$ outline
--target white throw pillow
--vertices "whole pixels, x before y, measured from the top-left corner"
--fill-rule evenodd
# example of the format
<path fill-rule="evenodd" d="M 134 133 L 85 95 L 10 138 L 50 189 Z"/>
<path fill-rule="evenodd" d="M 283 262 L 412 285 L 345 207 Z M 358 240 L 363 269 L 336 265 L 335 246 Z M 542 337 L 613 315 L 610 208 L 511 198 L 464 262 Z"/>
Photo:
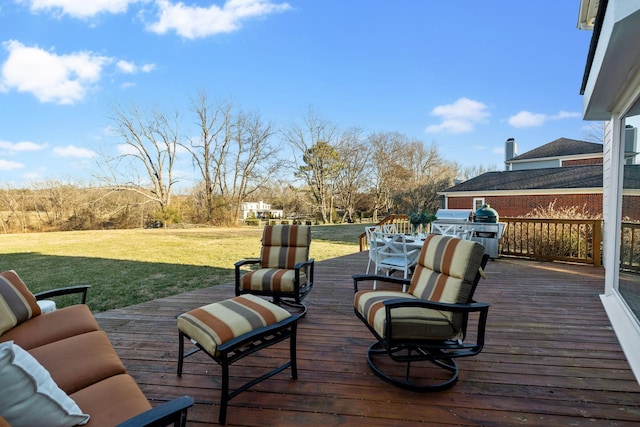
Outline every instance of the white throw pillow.
<path fill-rule="evenodd" d="M 0 388 L 2 395 L 0 401 L 0 415 L 14 427 L 27 426 L 32 427 L 47 426 L 51 427 L 64 426 L 72 426 L 86 424 L 89 419 L 89 415 L 83 413 L 76 403 L 69 397 L 56 385 L 48 371 L 31 355 L 12 341 L 0 343 Z"/>

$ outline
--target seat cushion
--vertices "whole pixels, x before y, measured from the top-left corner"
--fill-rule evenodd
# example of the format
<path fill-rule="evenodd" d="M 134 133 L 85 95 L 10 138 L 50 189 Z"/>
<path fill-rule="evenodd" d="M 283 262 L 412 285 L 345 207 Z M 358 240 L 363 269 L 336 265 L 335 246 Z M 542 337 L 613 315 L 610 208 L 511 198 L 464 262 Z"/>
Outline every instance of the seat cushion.
<path fill-rule="evenodd" d="M 151 409 L 150 404 L 132 377 L 127 374 L 121 374 L 108 378 L 78 391 L 70 396 L 84 412 L 91 416 L 86 426 L 114 426 L 132 417 Z"/>
<path fill-rule="evenodd" d="M 403 340 L 410 339 L 423 340 L 427 337 L 433 340 L 449 339 L 457 335 L 457 329 L 452 325 L 450 313 L 425 308 L 413 307 L 406 308 L 397 308 L 392 310 L 393 321 L 392 326 L 393 340 Z M 413 295 L 397 291 L 367 290 L 356 292 L 354 300 L 354 306 L 357 311 L 377 333 L 381 337 L 386 339 L 387 316 L 383 301 L 402 298 L 400 299 L 418 300 Z"/>
<path fill-rule="evenodd" d="M 0 342 L 5 341 L 12 340 L 21 347 L 27 350 L 87 332 L 96 331 L 100 329 L 97 322 L 86 305 L 79 304 L 67 307 L 45 314 L 34 317 L 6 332 L 0 336 Z"/>
<path fill-rule="evenodd" d="M 27 287 L 14 270 L 0 272 L 0 335 L 18 325 L 33 317 L 41 314 L 41 310 L 34 295 L 29 291 Z"/>
<path fill-rule="evenodd" d="M 468 241 L 449 236 L 429 235 L 426 239 L 418 259 L 409 290 L 410 293 L 419 298 L 434 301 L 452 303 L 468 303 L 472 290 L 472 286 L 481 265 L 485 247 L 476 242 Z"/>
<path fill-rule="evenodd" d="M 262 238 L 261 261 L 261 267 L 265 268 L 288 269 L 293 269 L 297 263 L 307 261 L 309 257 L 309 250 L 311 235 L 309 226 L 295 225 L 270 225 L 265 227 Z"/>
<path fill-rule="evenodd" d="M 69 394 L 112 376 L 125 373 L 125 368 L 112 346 L 106 334 L 102 331 L 93 331 L 34 348 L 29 351 L 49 372 L 56 383 L 62 390 Z"/>
<path fill-rule="evenodd" d="M 280 307 L 254 295 L 247 294 L 223 301 L 210 304 L 190 311 L 179 316 L 177 320 L 178 329 L 195 341 L 210 355 L 216 355 L 218 346 L 238 337 L 260 328 L 274 324 L 291 317 L 290 313 Z"/>
<path fill-rule="evenodd" d="M 295 270 L 268 268 L 263 268 L 257 270 L 248 272 L 241 277 L 241 288 L 244 290 L 272 292 L 294 292 Z M 305 284 L 307 280 L 307 276 L 301 268 L 299 276 L 300 283 Z"/>

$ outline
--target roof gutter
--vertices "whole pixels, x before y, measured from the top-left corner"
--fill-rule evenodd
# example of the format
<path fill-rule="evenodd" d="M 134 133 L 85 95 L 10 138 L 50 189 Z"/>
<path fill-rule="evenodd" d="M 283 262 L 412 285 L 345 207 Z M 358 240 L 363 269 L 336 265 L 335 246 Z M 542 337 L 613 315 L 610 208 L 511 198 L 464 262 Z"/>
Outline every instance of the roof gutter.
<path fill-rule="evenodd" d="M 584 95 L 584 93 L 589 77 L 600 35 L 608 0 L 600 0 L 596 17 L 593 33 L 590 44 L 584 73 L 580 91 L 580 95 Z"/>

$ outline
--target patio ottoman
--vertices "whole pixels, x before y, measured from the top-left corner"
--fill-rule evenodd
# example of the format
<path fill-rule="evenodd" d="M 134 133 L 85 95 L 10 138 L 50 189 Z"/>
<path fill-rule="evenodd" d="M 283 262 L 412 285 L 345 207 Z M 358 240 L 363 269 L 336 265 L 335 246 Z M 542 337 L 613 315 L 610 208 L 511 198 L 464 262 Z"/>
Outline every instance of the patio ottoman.
<path fill-rule="evenodd" d="M 249 294 L 244 295 L 200 307 L 177 316 L 177 324 L 179 332 L 179 350 L 177 374 L 182 377 L 183 359 L 202 349 L 222 367 L 221 396 L 219 423 L 224 425 L 226 421 L 227 406 L 229 400 L 256 384 L 290 367 L 293 379 L 297 379 L 296 350 L 296 335 L 298 315 L 291 314 L 286 310 L 259 297 Z M 282 341 L 290 339 L 290 356 L 289 361 L 258 378 L 252 380 L 229 393 L 229 366 L 236 361 L 257 351 Z M 185 354 L 184 349 L 185 338 L 195 344 L 196 348 Z"/>

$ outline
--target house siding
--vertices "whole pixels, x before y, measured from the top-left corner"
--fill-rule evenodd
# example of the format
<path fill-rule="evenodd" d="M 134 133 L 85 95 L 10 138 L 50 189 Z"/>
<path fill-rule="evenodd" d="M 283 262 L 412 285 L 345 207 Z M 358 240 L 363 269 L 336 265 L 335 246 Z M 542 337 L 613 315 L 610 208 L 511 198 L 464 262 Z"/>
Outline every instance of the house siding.
<path fill-rule="evenodd" d="M 623 196 L 622 211 L 622 217 L 623 221 L 630 220 L 640 221 L 640 197 L 628 196 Z"/>
<path fill-rule="evenodd" d="M 568 160 L 564 160 L 562 161 L 562 165 L 563 167 L 572 166 L 578 166 L 589 165 L 602 164 L 603 162 L 602 156 L 597 158 L 582 159 Z"/>

